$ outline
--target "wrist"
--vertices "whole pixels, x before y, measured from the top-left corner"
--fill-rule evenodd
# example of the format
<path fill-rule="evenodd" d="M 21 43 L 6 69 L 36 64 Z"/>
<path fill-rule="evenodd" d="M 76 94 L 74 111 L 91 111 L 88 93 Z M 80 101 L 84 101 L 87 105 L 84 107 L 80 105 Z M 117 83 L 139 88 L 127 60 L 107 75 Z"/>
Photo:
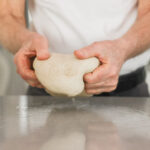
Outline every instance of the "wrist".
<path fill-rule="evenodd" d="M 136 49 L 136 45 L 137 45 L 136 39 L 133 40 L 133 37 L 132 39 L 127 37 L 121 37 L 121 38 L 116 40 L 119 46 L 120 52 L 121 55 L 124 61 L 126 61 L 131 58 L 134 57 L 134 50 Z"/>
<path fill-rule="evenodd" d="M 22 31 L 22 33 L 20 34 L 24 35 L 19 37 L 21 37 L 20 41 L 21 39 L 21 46 L 27 41 L 33 37 L 34 35 L 35 37 L 35 33 L 26 29 L 27 30 Z"/>
<path fill-rule="evenodd" d="M 41 36 L 38 34 L 38 33 L 30 31 L 31 30 L 26 29 L 25 30 L 21 30 L 21 31 L 18 36 L 20 37 L 19 46 L 17 50 L 17 51 L 14 52 L 15 55 L 23 46 L 24 48 L 24 44 L 25 46 L 30 40 L 32 42 L 34 38 Z"/>
<path fill-rule="evenodd" d="M 21 49 L 24 44 L 33 34 L 34 33 L 26 29 L 22 29 L 22 27 L 17 33 L 15 36 L 16 41 L 15 45 L 11 51 L 14 55 L 15 54 Z"/>

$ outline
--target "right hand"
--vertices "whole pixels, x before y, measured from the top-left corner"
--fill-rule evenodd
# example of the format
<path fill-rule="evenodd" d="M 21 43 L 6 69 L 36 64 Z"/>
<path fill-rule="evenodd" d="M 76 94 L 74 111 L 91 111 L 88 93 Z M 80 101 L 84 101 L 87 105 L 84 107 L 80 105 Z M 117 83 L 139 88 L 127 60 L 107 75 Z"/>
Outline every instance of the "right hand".
<path fill-rule="evenodd" d="M 20 74 L 20 75 L 27 83 L 33 87 L 43 88 L 43 87 L 40 83 L 36 77 L 34 70 L 32 69 L 33 59 L 35 57 L 37 57 L 38 60 L 45 60 L 49 58 L 50 56 L 50 54 L 48 50 L 48 40 L 44 37 L 43 36 L 38 34 L 39 33 L 34 33 L 26 40 L 25 40 L 22 46 L 19 50 L 15 55 L 14 57 L 14 61 L 16 65 L 17 69 L 17 73 Z"/>

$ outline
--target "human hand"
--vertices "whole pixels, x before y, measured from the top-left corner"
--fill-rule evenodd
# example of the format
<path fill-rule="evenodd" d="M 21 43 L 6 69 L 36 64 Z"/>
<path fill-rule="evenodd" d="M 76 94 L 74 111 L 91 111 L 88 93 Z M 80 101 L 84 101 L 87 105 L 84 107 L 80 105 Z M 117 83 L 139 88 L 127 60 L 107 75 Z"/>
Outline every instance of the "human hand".
<path fill-rule="evenodd" d="M 97 57 L 99 60 L 101 64 L 100 66 L 91 73 L 85 74 L 84 77 L 85 87 L 85 91 L 89 94 L 99 94 L 105 92 L 110 92 L 116 89 L 118 82 L 120 70 L 125 60 L 125 49 L 121 47 L 124 47 L 120 42 L 116 40 L 117 41 L 110 41 L 96 42 L 88 46 L 74 52 L 75 56 L 79 59 L 85 59 L 91 57 Z"/>
<path fill-rule="evenodd" d="M 46 38 L 42 36 L 37 33 L 33 33 L 27 38 L 29 39 L 25 40 L 22 46 L 19 51 L 15 54 L 14 58 L 14 62 L 15 62 L 17 68 L 17 72 L 27 83 L 33 87 L 43 88 L 43 87 L 39 82 L 36 77 L 35 73 L 32 67 L 33 60 L 37 55 L 37 59 L 42 60 L 48 59 L 50 56 L 50 54 L 48 50 L 48 42 Z"/>

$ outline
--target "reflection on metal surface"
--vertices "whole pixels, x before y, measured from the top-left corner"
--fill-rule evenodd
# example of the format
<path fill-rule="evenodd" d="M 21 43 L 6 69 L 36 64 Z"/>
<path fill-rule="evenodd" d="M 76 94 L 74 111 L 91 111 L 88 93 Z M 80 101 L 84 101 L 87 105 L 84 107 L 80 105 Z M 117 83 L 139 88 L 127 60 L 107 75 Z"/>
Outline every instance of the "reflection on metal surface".
<path fill-rule="evenodd" d="M 56 108 L 52 111 L 50 116 L 49 117 L 47 124 L 50 129 L 54 129 L 49 133 L 49 137 L 47 140 L 46 144 L 44 144 L 44 150 L 77 150 L 75 149 L 82 150 L 96 150 L 100 148 L 104 150 L 120 150 L 119 146 L 120 146 L 119 136 L 114 124 L 109 122 L 108 122 L 103 118 L 101 116 L 91 112 L 85 109 L 81 109 L 74 107 L 70 107 L 72 108 L 64 108 L 66 109 L 60 108 Z M 111 142 L 109 144 L 109 146 L 107 142 Z"/>
<path fill-rule="evenodd" d="M 3 117 L 5 123 L 4 125 L 0 119 L 0 125 L 4 131 L 8 130 L 9 131 L 13 130 L 8 125 L 10 119 L 12 124 L 11 126 L 16 125 L 16 122 L 20 122 L 18 127 L 13 134 L 8 134 L 8 132 L 4 132 L 3 135 L 0 135 L 0 147 L 3 150 L 71 150 L 142 150 L 149 150 L 150 144 L 150 112 L 147 107 L 150 106 L 150 99 L 142 98 L 138 99 L 130 98 L 90 98 L 86 99 L 76 98 L 75 100 L 67 99 L 57 99 L 50 97 L 5 97 L 0 99 L 4 103 L 3 116 L 8 116 L 5 118 Z M 16 107 L 12 106 L 12 102 L 17 105 L 20 104 L 17 110 Z M 11 114 L 4 110 L 8 110 L 11 105 Z M 25 125 L 22 125 L 24 121 Z M 21 118 L 25 117 L 26 119 Z M 4 135 L 7 133 L 7 136 Z"/>
<path fill-rule="evenodd" d="M 86 147 L 85 149 L 88 150 L 100 150 L 98 149 L 107 150 L 119 150 L 123 149 L 121 147 L 121 143 L 119 135 L 116 127 L 112 122 L 107 122 L 103 121 L 95 124 L 92 124 L 88 127 Z"/>
<path fill-rule="evenodd" d="M 0 49 L 0 96 L 9 95 L 21 95 L 26 93 L 26 90 L 28 86 L 25 82 L 16 72 L 16 68 L 14 63 L 12 54 L 5 49 L 4 50 L 1 46 Z"/>
<path fill-rule="evenodd" d="M 25 96 L 21 96 L 20 99 L 19 104 L 19 108 L 18 106 L 19 110 L 19 125 L 21 134 L 26 135 L 28 130 L 27 131 L 28 125 L 28 119 L 27 114 L 28 116 L 27 112 L 28 114 L 27 110 L 28 112 L 27 108 L 28 110 L 28 98 Z"/>
<path fill-rule="evenodd" d="M 11 75 L 9 63 L 5 57 L 5 56 L 1 50 L 0 51 L 0 95 L 2 95 L 6 94 L 6 91 L 9 85 L 9 82 L 11 78 L 10 73 Z"/>

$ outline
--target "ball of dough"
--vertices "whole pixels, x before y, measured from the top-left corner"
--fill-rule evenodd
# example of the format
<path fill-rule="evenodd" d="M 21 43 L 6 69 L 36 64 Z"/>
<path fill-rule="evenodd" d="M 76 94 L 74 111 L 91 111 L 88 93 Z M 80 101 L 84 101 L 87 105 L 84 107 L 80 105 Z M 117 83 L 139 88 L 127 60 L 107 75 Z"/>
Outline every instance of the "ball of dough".
<path fill-rule="evenodd" d="M 40 82 L 45 88 L 47 92 L 54 96 L 66 96 L 70 97 L 81 96 L 85 96 L 87 95 L 84 90 L 84 86 L 83 77 L 85 73 L 87 73 L 91 72 L 99 66 L 99 61 L 96 57 L 80 60 L 76 58 L 73 54 L 65 54 L 55 53 L 51 53 L 51 57 L 49 59 L 45 60 L 37 60 L 37 58 L 34 60 L 33 67 L 35 71 L 35 73 L 37 77 Z"/>

